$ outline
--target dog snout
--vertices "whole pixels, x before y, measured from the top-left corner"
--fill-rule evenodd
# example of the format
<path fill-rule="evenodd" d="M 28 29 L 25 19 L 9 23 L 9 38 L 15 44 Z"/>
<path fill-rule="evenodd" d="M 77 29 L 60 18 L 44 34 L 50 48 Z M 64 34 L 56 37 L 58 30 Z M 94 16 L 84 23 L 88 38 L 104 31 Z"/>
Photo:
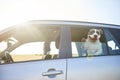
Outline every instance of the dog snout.
<path fill-rule="evenodd" d="M 97 35 L 94 35 L 95 38 L 97 38 Z"/>

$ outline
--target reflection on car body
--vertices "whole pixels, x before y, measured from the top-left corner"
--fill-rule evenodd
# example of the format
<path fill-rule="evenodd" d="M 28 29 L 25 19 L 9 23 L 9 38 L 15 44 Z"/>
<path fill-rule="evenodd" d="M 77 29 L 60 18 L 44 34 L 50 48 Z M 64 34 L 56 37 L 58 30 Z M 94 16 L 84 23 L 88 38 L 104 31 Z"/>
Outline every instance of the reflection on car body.
<path fill-rule="evenodd" d="M 16 25 L 8 28 L 0 32 L 0 80 L 51 80 L 49 79 L 56 80 L 107 80 L 105 79 L 112 80 L 119 80 L 120 78 L 119 73 L 120 75 L 120 68 L 119 70 L 120 64 L 120 35 L 119 37 L 120 31 L 120 26 L 118 25 L 107 24 L 99 23 L 81 22 L 73 21 L 44 21 L 34 20 L 36 21 L 31 21 L 21 24 Z M 97 54 L 93 53 L 96 52 L 95 46 L 90 45 L 89 44 L 90 50 L 94 50 L 93 52 L 89 52 L 93 55 L 88 55 L 88 49 L 84 50 L 83 47 L 84 42 L 83 41 L 83 37 L 85 42 L 86 38 L 87 40 L 89 30 L 93 29 L 98 29 L 103 31 L 103 33 L 100 38 L 99 40 L 101 44 L 101 52 L 103 53 L 95 55 Z M 95 35 L 100 33 L 96 31 Z M 96 40 L 96 38 L 93 39 Z M 92 33 L 94 32 L 93 30 Z"/>

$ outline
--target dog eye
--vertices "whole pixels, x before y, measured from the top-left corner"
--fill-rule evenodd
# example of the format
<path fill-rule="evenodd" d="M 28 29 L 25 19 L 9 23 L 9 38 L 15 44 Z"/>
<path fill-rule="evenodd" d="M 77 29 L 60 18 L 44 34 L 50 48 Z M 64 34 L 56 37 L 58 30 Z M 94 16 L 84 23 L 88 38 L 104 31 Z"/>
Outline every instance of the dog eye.
<path fill-rule="evenodd" d="M 96 32 L 99 36 L 100 32 L 99 31 Z"/>
<path fill-rule="evenodd" d="M 91 33 L 89 34 L 92 34 L 96 31 L 93 30 L 89 32 Z"/>

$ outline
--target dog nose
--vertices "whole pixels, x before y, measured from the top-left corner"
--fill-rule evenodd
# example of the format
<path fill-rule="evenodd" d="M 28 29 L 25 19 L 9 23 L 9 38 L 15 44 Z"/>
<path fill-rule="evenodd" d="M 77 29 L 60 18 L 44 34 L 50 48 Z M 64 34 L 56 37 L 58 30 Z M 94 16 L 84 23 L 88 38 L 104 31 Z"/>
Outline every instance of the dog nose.
<path fill-rule="evenodd" d="M 95 38 L 97 38 L 97 35 L 94 35 Z"/>

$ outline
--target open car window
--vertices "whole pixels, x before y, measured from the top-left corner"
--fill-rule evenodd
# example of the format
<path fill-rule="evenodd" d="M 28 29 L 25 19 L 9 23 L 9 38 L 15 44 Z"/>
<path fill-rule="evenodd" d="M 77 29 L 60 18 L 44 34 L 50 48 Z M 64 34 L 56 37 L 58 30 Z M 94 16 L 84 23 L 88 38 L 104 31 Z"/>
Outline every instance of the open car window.
<path fill-rule="evenodd" d="M 24 27 L 26 28 L 22 27 L 20 28 L 15 30 L 15 31 L 11 36 L 7 38 L 7 40 L 2 41 L 0 45 L 2 45 L 1 51 L 0 55 L 2 63 L 18 62 L 25 61 L 42 60 L 55 59 L 59 58 L 59 50 L 60 34 L 60 28 L 55 26 L 56 27 L 47 27 L 46 29 L 46 26 L 42 27 L 36 26 L 38 27 Z M 12 59 L 10 62 L 9 59 Z"/>
<path fill-rule="evenodd" d="M 72 53 L 72 57 L 80 57 L 93 56 L 91 57 L 95 56 L 99 56 L 112 55 L 119 55 L 120 53 L 120 39 L 118 34 L 120 33 L 120 30 L 118 29 L 101 28 L 93 27 L 94 28 L 82 27 L 72 27 L 71 30 L 71 41 Z M 97 42 L 94 42 L 94 38 L 91 38 L 92 34 L 96 33 L 95 34 L 96 37 L 97 33 L 97 32 L 95 33 L 94 29 L 102 30 L 102 34 L 100 34 L 99 42 L 95 41 Z M 89 39 L 90 41 L 87 40 Z M 99 53 L 101 54 L 96 54 Z M 91 33 L 90 31 L 91 29 Z"/>
<path fill-rule="evenodd" d="M 11 54 L 13 61 L 14 59 L 14 62 L 26 61 L 37 60 L 44 60 L 47 58 L 45 57 L 49 55 L 50 57 L 46 59 L 54 59 L 58 57 L 58 50 L 55 46 L 55 42 L 53 41 L 49 44 L 49 48 L 50 50 L 46 53 L 44 50 L 45 46 L 45 42 L 33 42 L 24 44 L 20 46 L 11 52 L 10 51 L 10 56 Z"/>

